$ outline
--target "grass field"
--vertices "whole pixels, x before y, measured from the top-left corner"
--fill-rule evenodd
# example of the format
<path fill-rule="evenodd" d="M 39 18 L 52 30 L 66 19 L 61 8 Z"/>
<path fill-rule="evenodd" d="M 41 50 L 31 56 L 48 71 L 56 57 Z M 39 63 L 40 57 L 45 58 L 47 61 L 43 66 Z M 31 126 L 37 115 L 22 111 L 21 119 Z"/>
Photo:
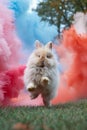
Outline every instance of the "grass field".
<path fill-rule="evenodd" d="M 13 130 L 14 125 L 19 122 L 27 126 L 28 127 L 30 127 L 30 129 L 29 128 L 25 129 L 20 129 L 22 130 L 56 130 L 87 130 L 87 100 L 80 100 L 80 101 L 73 103 L 63 104 L 59 104 L 59 105 L 46 108 L 47 107 L 21 107 L 13 108 L 9 107 L 5 108 L 0 108 L 0 130 Z M 15 128 L 18 130 L 20 130 L 19 129 Z"/>

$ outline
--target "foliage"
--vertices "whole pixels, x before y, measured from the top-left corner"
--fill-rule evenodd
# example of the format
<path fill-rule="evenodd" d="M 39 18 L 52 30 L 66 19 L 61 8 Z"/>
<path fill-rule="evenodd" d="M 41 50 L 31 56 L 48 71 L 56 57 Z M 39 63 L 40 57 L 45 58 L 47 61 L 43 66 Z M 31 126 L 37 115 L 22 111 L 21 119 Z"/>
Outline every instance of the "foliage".
<path fill-rule="evenodd" d="M 32 130 L 87 130 L 87 100 L 81 100 L 81 101 L 73 103 L 64 104 L 60 104 L 56 106 L 45 108 L 47 107 L 23 107 L 13 108 L 9 107 L 5 108 L 0 108 L 0 129 L 7 130 L 12 130 L 13 126 L 17 123 L 19 122 L 25 124 L 29 126 L 27 127 L 32 127 Z M 27 130 L 29 130 L 28 128 Z"/>
<path fill-rule="evenodd" d="M 37 11 L 39 16 L 40 16 L 42 21 L 47 21 L 51 24 L 56 25 L 58 29 L 58 33 L 60 34 L 60 32 L 61 32 L 63 28 L 68 27 L 71 25 L 73 18 L 73 14 L 80 11 L 80 12 L 84 12 L 84 14 L 87 10 L 87 0 L 44 0 L 44 1 L 39 3 L 36 10 Z"/>

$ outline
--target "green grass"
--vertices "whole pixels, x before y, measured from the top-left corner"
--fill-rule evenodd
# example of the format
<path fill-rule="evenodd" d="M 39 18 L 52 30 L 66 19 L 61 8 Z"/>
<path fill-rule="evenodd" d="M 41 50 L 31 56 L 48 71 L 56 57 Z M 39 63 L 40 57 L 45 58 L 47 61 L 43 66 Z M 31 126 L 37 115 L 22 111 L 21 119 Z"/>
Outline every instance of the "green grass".
<path fill-rule="evenodd" d="M 81 101 L 73 103 L 63 104 L 46 108 L 47 107 L 21 107 L 13 108 L 9 107 L 5 108 L 0 108 L 0 130 L 12 130 L 13 125 L 19 122 L 26 124 L 30 126 L 35 130 L 87 130 L 87 100 L 81 100 Z"/>

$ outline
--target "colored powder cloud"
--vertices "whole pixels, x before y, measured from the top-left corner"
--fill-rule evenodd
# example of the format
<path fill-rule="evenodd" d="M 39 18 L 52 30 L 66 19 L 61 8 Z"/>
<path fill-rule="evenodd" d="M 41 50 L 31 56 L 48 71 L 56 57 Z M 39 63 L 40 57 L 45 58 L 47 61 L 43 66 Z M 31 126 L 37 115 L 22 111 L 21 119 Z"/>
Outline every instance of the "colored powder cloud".
<path fill-rule="evenodd" d="M 44 43 L 45 43 L 54 39 L 54 38 L 57 34 L 57 29 L 56 27 L 51 25 L 51 26 L 46 22 L 41 22 L 41 18 L 39 17 L 35 11 L 33 11 L 29 12 L 29 10 L 31 7 L 32 2 L 29 0 L 11 0 L 11 4 L 10 8 L 14 10 L 15 12 L 15 21 L 18 34 L 22 40 L 24 44 L 25 48 L 27 45 L 27 47 L 32 48 L 34 45 L 35 40 L 37 40 L 37 39 Z"/>
<path fill-rule="evenodd" d="M 81 13 L 77 13 L 74 15 L 75 21 L 75 22 L 73 26 L 67 30 L 64 31 L 63 34 L 62 44 L 61 45 L 56 47 L 56 49 L 58 53 L 59 56 L 60 54 L 60 60 L 61 64 L 65 67 L 64 73 L 61 75 L 61 79 L 59 89 L 58 95 L 53 101 L 54 104 L 59 103 L 63 103 L 71 101 L 75 101 L 83 98 L 87 98 L 87 14 Z M 81 29 L 80 27 L 81 25 Z"/>

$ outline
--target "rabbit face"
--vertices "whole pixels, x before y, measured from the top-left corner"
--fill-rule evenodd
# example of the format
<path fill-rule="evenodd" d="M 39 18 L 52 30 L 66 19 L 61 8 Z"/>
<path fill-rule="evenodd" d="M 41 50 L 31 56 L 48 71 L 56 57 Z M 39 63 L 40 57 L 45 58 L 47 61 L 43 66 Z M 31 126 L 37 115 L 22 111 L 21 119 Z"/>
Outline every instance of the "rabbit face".
<path fill-rule="evenodd" d="M 43 48 L 39 48 L 41 49 L 37 49 L 34 54 L 36 58 L 36 60 L 35 61 L 37 66 L 40 67 L 46 67 L 53 66 L 54 58 L 52 53 L 49 49 Z"/>
<path fill-rule="evenodd" d="M 36 66 L 37 67 L 43 67 L 41 68 L 46 67 L 52 67 L 56 65 L 55 58 L 52 51 L 52 43 L 49 43 L 45 45 L 47 46 L 42 46 L 40 43 L 36 45 L 36 50 L 31 54 L 30 58 L 30 60 L 31 58 L 30 63 Z"/>

